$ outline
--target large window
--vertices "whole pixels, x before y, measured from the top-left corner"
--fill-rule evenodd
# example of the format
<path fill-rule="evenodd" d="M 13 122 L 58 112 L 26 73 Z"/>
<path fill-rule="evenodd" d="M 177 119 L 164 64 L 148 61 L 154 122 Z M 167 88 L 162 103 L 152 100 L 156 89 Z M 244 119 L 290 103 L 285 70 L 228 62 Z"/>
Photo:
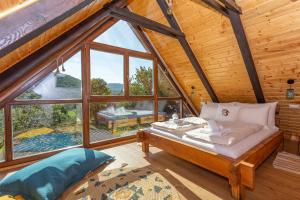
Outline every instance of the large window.
<path fill-rule="evenodd" d="M 160 69 L 154 56 L 150 54 L 128 24 L 124 21 L 120 21 L 99 36 L 102 29 L 97 30 L 86 41 L 82 46 L 78 46 L 52 62 L 49 66 L 33 76 L 35 80 L 29 87 L 24 83 L 25 91 L 21 86 L 22 92 L 16 98 L 5 105 L 5 114 L 9 115 L 4 117 L 4 109 L 0 107 L 0 161 L 10 162 L 11 161 L 22 162 L 24 157 L 31 157 L 35 155 L 80 145 L 87 147 L 96 146 L 134 138 L 137 130 L 150 127 L 154 121 L 163 121 L 171 119 L 174 114 L 180 116 L 190 116 L 190 112 L 185 106 L 182 99 L 170 79 L 168 72 Z M 7 124 L 12 124 L 7 129 L 3 126 Z"/>
<path fill-rule="evenodd" d="M 0 109 L 0 162 L 4 161 L 5 159 L 5 145 L 4 140 L 5 142 L 4 138 L 5 140 L 4 133 L 4 113 L 3 109 Z"/>
<path fill-rule="evenodd" d="M 124 95 L 124 59 L 122 55 L 93 50 L 90 51 L 91 73 L 91 95 Z"/>
<path fill-rule="evenodd" d="M 13 154 L 14 158 L 22 157 L 50 151 L 76 145 L 82 144 L 82 123 L 81 104 L 55 104 L 53 105 L 44 104 L 40 105 L 16 105 L 12 107 L 13 145 Z"/>
<path fill-rule="evenodd" d="M 102 34 L 95 39 L 94 42 L 101 43 L 109 45 L 137 51 L 142 52 L 147 52 L 147 51 L 143 45 L 139 40 L 128 24 L 127 22 L 121 20 L 115 24 L 110 28 L 107 30 Z"/>
<path fill-rule="evenodd" d="M 129 83 L 130 95 L 138 96 L 139 94 L 140 96 L 147 95 L 153 95 L 153 60 L 141 59 L 143 58 L 130 57 L 129 60 Z"/>
<path fill-rule="evenodd" d="M 94 103 L 90 103 L 90 139 L 92 143 L 94 142 L 132 135 L 136 134 L 136 130 L 143 128 L 149 127 L 152 122 L 154 122 L 154 109 L 152 101 L 141 101 L 137 102 L 124 102 Z"/>
<path fill-rule="evenodd" d="M 52 72 L 41 81 L 37 83 L 25 92 L 18 97 L 17 98 L 18 100 L 33 99 L 80 99 L 82 95 L 82 90 L 81 67 L 81 52 L 78 52 L 66 61 L 61 65 L 59 66 Z"/>

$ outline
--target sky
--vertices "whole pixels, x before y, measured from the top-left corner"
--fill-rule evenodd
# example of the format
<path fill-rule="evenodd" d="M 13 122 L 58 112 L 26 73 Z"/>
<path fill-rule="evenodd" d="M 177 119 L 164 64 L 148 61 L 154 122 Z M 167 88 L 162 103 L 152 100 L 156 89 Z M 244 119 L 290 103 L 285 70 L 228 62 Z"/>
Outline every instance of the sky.
<path fill-rule="evenodd" d="M 91 78 L 100 78 L 104 79 L 108 83 L 123 83 L 123 56 L 121 55 L 91 50 Z M 95 42 L 102 43 L 134 50 L 143 52 L 147 52 L 147 51 L 126 22 L 120 20 L 109 29 L 99 36 L 94 40 Z M 79 52 L 65 62 L 64 66 L 66 70 L 66 74 L 70 75 L 79 79 L 81 79 L 81 53 Z M 153 65 L 152 61 L 136 58 L 130 57 L 130 77 L 135 73 L 136 69 L 140 66 L 144 66 L 148 67 Z"/>

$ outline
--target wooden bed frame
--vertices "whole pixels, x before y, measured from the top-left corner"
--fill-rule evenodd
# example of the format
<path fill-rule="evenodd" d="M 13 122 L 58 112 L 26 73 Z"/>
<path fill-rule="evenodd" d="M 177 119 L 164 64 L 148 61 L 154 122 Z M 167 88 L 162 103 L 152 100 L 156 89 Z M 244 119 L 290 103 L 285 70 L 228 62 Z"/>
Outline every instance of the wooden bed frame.
<path fill-rule="evenodd" d="M 142 148 L 143 152 L 148 153 L 150 144 L 167 152 L 173 155 L 183 159 L 204 168 L 222 176 L 228 178 L 231 189 L 232 197 L 238 200 L 243 198 L 243 194 L 242 190 L 244 186 L 254 190 L 255 169 L 274 151 L 279 148 L 283 140 L 283 135 L 281 131 L 277 132 L 236 159 L 217 154 L 217 153 L 199 148 L 185 143 L 162 136 L 157 135 L 152 133 L 148 130 L 139 130 L 137 134 L 138 141 L 142 143 Z"/>

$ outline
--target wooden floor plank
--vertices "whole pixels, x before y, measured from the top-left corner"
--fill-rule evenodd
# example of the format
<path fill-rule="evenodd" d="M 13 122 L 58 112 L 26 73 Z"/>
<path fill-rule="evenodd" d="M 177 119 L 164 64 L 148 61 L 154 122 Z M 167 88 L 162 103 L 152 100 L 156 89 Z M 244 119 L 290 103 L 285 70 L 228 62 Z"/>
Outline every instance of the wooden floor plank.
<path fill-rule="evenodd" d="M 162 174 L 167 180 L 173 184 L 182 195 L 183 199 L 194 200 L 232 200 L 228 181 L 224 178 L 210 172 L 197 166 L 175 157 L 154 147 L 150 147 L 150 153 L 147 157 L 141 150 L 141 147 L 135 143 L 128 144 L 113 148 L 104 150 L 104 152 L 116 157 L 116 161 L 109 165 L 107 169 L 119 168 L 122 164 L 127 163 L 129 167 L 140 168 L 148 166 Z M 246 190 L 245 192 L 246 200 L 263 200 L 267 199 L 274 200 L 300 200 L 300 176 L 277 169 L 273 168 L 272 164 L 275 157 L 275 154 L 269 158 L 257 169 L 256 178 L 256 185 L 254 191 Z M 0 178 L 6 175 L 7 172 L 0 173 Z"/>

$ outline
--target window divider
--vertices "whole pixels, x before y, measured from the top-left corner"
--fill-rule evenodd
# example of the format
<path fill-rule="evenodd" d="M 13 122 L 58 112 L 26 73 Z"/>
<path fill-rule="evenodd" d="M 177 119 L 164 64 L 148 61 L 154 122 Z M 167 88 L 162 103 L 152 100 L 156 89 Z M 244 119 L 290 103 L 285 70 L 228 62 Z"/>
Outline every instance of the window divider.
<path fill-rule="evenodd" d="M 4 108 L 5 123 L 4 128 L 5 126 L 5 134 L 4 138 L 5 144 L 5 162 L 8 162 L 13 160 L 13 156 L 12 149 L 13 149 L 12 142 L 12 124 L 11 109 L 11 105 L 9 105 L 7 104 Z"/>
<path fill-rule="evenodd" d="M 84 101 L 81 99 L 43 99 L 26 99 L 22 100 L 15 100 L 8 103 L 8 104 L 13 105 L 23 105 L 40 104 L 72 104 L 81 103 Z"/>
<path fill-rule="evenodd" d="M 158 70 L 157 59 L 153 59 L 154 69 L 154 74 L 153 72 L 154 80 L 153 78 L 154 82 L 154 92 L 153 90 L 154 94 L 154 121 L 158 121 Z"/>
<path fill-rule="evenodd" d="M 125 97 L 129 98 L 127 97 L 131 96 L 129 94 L 129 79 L 130 81 L 129 74 L 129 56 L 127 52 L 125 52 L 124 55 L 124 91 Z"/>
<path fill-rule="evenodd" d="M 85 147 L 89 147 L 90 143 L 90 139 L 89 122 L 90 112 L 89 114 L 89 109 L 90 89 L 90 50 L 89 46 L 85 45 L 84 46 L 82 50 L 82 81 L 82 89 L 83 87 L 82 93 L 82 97 L 83 101 L 82 105 L 82 109 L 83 133 L 82 132 L 83 138 L 83 146 Z"/>

